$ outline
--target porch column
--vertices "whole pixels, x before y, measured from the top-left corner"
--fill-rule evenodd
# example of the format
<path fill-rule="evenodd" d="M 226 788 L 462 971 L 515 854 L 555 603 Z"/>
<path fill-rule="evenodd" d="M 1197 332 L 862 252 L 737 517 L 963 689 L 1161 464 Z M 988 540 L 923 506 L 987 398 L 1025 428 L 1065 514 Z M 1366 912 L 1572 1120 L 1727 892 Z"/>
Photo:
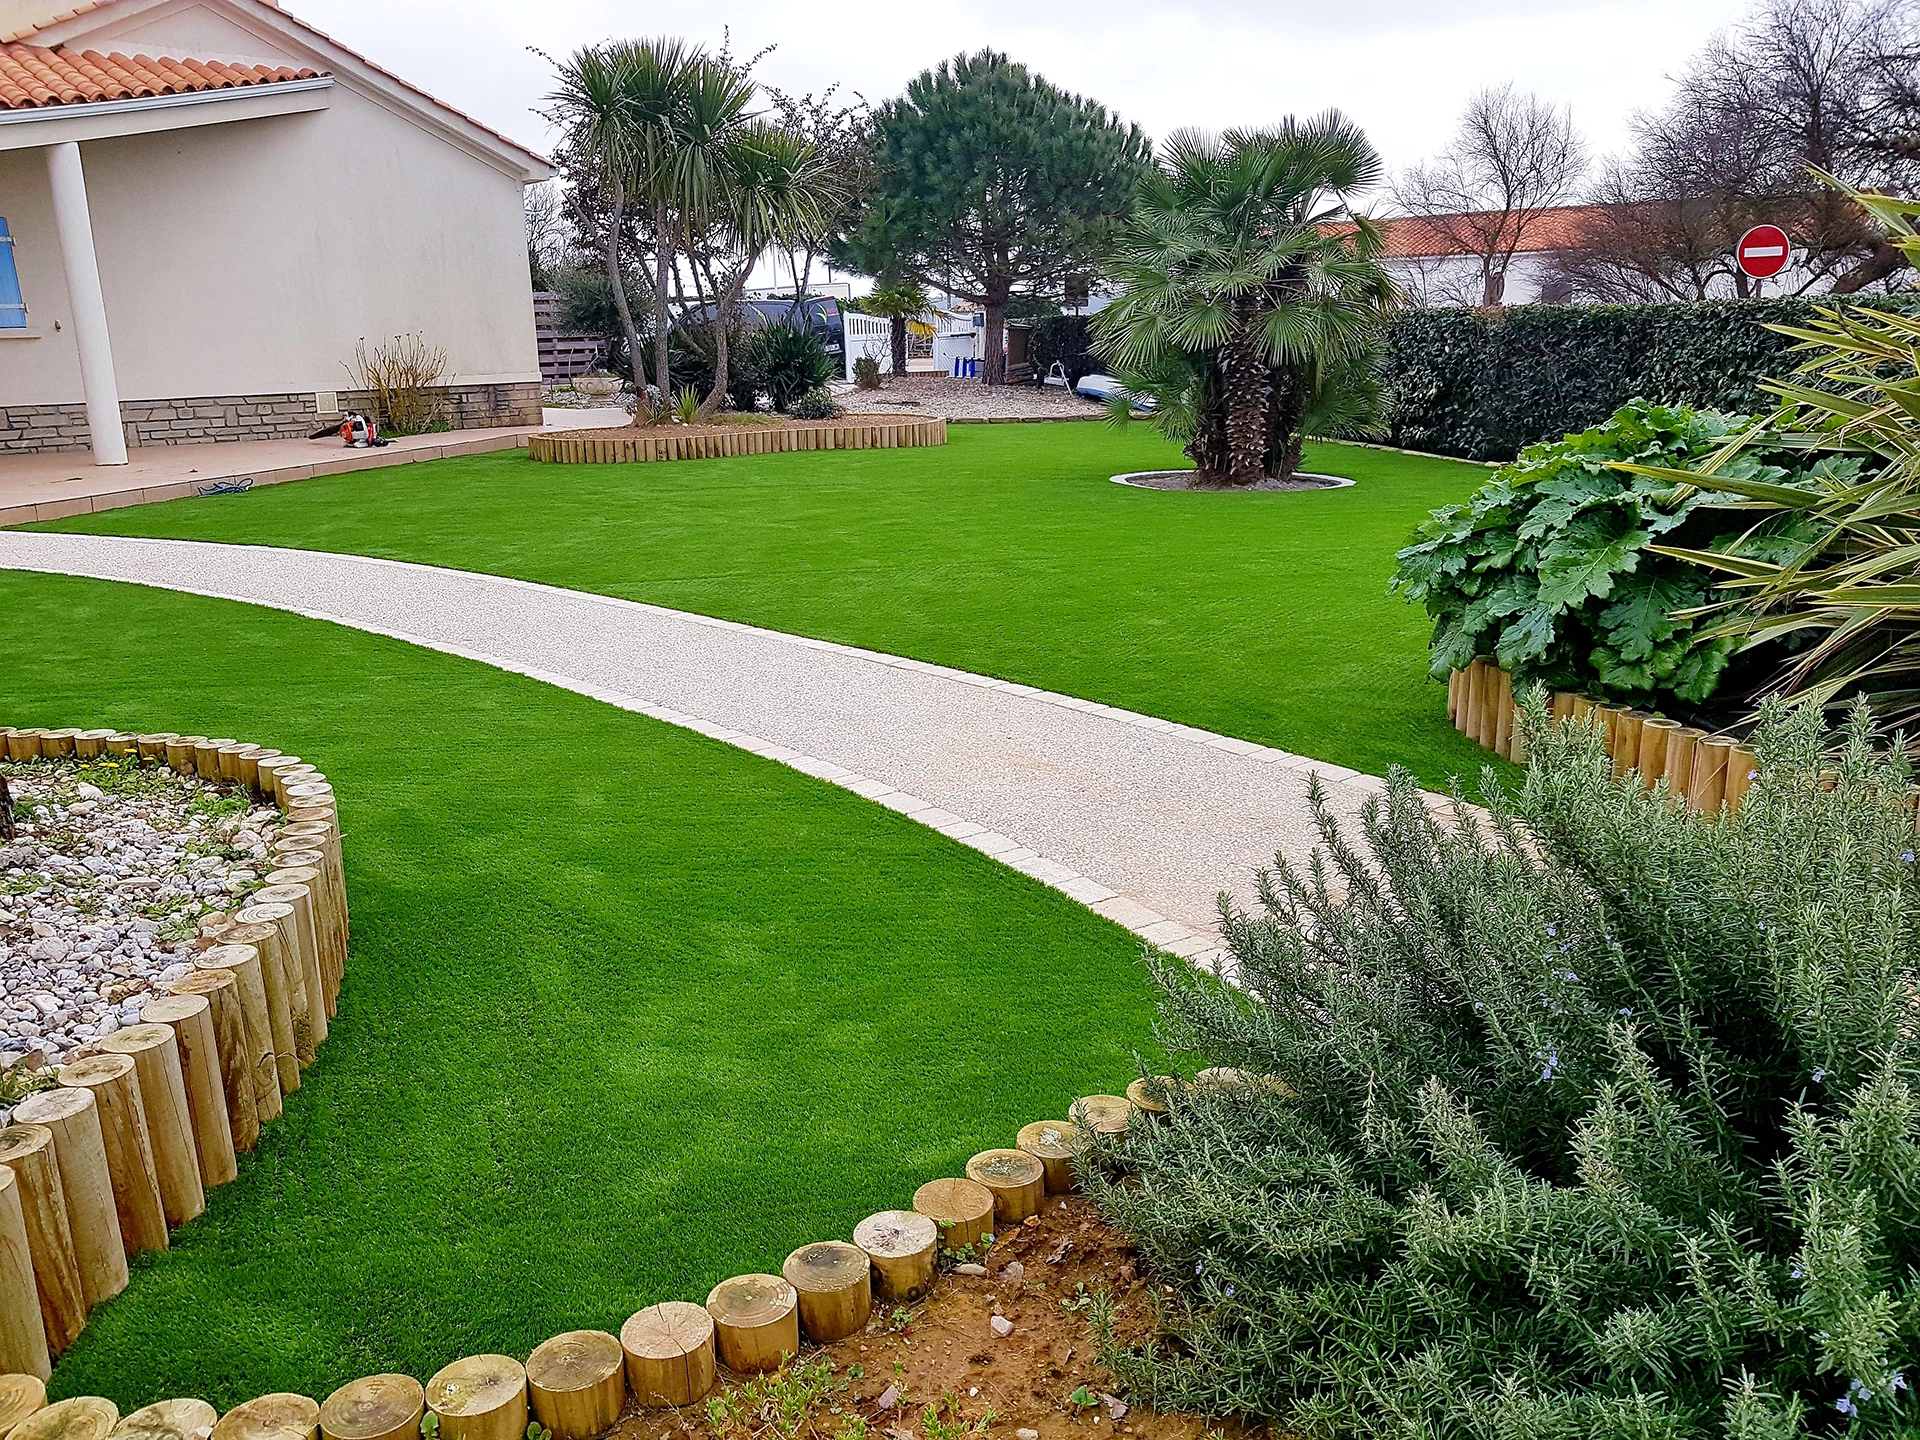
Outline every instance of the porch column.
<path fill-rule="evenodd" d="M 54 215 L 67 280 L 94 460 L 98 465 L 125 465 L 128 461 L 102 288 L 100 282 L 79 145 L 72 141 L 46 146 Z"/>

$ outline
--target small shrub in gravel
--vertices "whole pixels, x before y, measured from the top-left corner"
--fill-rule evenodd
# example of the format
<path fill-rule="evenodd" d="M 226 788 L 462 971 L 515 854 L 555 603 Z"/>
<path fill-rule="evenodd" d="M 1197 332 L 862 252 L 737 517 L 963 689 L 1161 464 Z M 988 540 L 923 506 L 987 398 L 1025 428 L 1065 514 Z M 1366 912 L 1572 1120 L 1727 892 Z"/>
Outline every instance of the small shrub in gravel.
<path fill-rule="evenodd" d="M 823 420 L 833 418 L 841 414 L 841 408 L 831 394 L 822 387 L 810 391 L 793 404 L 790 412 L 793 418 L 801 420 Z"/>
<path fill-rule="evenodd" d="M 265 882 L 270 840 L 280 816 L 237 786 L 184 777 L 126 756 L 85 761 L 0 762 L 13 799 L 15 835 L 0 847 L 0 1064 L 37 1050 L 53 1060 L 139 1019 L 140 1009 L 168 982 L 190 969 L 199 919 L 213 910 L 232 911 Z"/>

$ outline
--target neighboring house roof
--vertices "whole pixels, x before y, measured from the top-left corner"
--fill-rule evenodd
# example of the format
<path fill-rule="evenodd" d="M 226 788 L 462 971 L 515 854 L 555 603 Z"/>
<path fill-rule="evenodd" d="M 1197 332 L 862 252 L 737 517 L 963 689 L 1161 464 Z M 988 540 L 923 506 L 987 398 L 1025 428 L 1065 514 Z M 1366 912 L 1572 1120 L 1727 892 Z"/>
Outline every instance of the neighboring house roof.
<path fill-rule="evenodd" d="M 1484 253 L 1485 238 L 1497 234 L 1500 211 L 1427 217 L 1388 217 L 1376 219 L 1384 238 L 1383 259 L 1431 259 Z M 1608 207 L 1590 205 L 1560 207 L 1539 211 L 1529 218 L 1515 247 L 1516 253 L 1541 253 L 1582 248 L 1605 215 Z M 1350 222 L 1325 226 L 1327 233 L 1337 235 L 1351 234 L 1355 228 Z"/>
<path fill-rule="evenodd" d="M 540 170 L 552 172 L 552 161 L 390 71 L 282 7 L 278 0 L 233 0 L 243 8 L 257 10 L 269 23 L 299 32 L 395 84 L 437 110 L 481 132 L 530 161 Z M 42 31 L 77 30 L 70 38 L 81 41 L 85 31 L 112 22 L 117 7 L 134 2 L 138 8 L 150 8 L 133 0 L 15 0 L 0 0 L 0 45 L 28 40 Z M 83 16 L 86 24 L 73 28 L 68 23 Z"/>
<path fill-rule="evenodd" d="M 89 50 L 77 52 L 18 43 L 0 44 L 0 110 L 83 104 L 260 85 L 314 77 L 322 73 L 311 68 L 250 66 L 183 58 L 159 58 Z"/>

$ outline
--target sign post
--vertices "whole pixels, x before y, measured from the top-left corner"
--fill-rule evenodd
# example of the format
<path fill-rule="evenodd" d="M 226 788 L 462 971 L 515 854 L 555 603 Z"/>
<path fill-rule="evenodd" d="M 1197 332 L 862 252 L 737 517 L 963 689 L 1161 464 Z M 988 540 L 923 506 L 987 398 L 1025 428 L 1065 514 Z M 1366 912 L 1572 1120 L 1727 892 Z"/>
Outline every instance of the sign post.
<path fill-rule="evenodd" d="M 1736 261 L 1743 273 L 1755 279 L 1771 278 L 1786 268 L 1791 257 L 1790 237 L 1780 228 L 1770 224 L 1762 224 L 1749 229 L 1740 239 L 1736 247 Z"/>

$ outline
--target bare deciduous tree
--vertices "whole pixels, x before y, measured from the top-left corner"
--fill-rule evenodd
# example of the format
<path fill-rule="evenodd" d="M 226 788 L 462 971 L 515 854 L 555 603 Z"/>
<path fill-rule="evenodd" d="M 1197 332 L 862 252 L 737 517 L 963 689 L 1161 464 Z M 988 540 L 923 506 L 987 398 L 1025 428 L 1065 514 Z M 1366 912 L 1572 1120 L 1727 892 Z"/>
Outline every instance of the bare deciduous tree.
<path fill-rule="evenodd" d="M 1906 263 L 1859 207 L 1808 174 L 1812 166 L 1856 188 L 1912 193 L 1920 179 L 1920 7 L 1912 0 L 1765 0 L 1742 24 L 1715 37 L 1677 80 L 1674 99 L 1664 111 L 1636 117 L 1631 155 L 1604 167 L 1594 198 L 1611 212 L 1594 226 L 1586 250 L 1561 262 L 1576 289 L 1590 298 L 1702 298 L 1713 293 L 1746 296 L 1759 292 L 1733 261 L 1737 238 L 1751 225 L 1767 219 L 1788 229 L 1798 252 L 1789 290 L 1849 293 L 1888 279 Z"/>
<path fill-rule="evenodd" d="M 1395 201 L 1407 214 L 1424 218 L 1454 248 L 1478 261 L 1473 281 L 1464 285 L 1433 276 L 1436 292 L 1428 298 L 1466 304 L 1500 304 L 1512 258 L 1538 226 L 1542 213 L 1570 201 L 1588 168 L 1584 145 L 1567 109 L 1553 107 L 1532 94 L 1518 94 L 1509 84 L 1482 90 L 1470 100 L 1454 140 L 1430 163 L 1409 169 L 1395 186 Z"/>

